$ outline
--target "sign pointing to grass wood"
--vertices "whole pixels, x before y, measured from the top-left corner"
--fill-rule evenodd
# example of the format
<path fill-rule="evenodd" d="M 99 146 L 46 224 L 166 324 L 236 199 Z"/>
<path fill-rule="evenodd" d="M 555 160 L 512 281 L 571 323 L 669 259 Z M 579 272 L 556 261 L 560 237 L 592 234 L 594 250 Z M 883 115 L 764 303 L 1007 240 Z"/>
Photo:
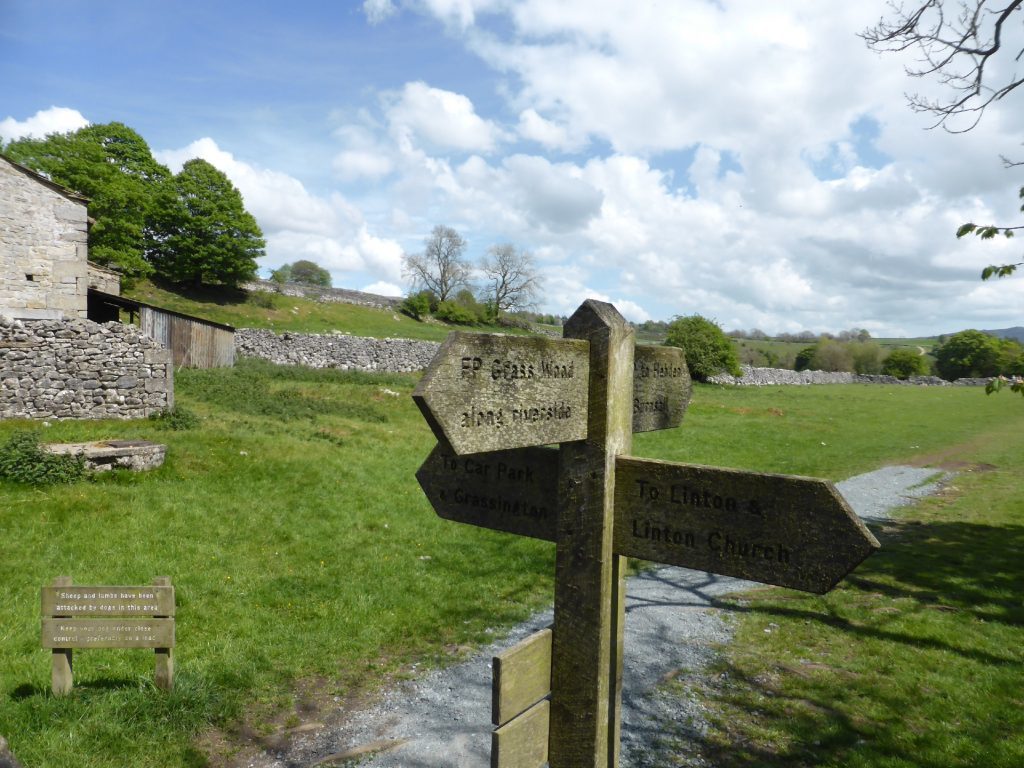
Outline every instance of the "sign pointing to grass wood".
<path fill-rule="evenodd" d="M 451 333 L 430 364 L 412 396 L 440 442 L 447 443 L 457 455 L 581 440 L 587 437 L 589 344 L 582 340 L 461 333 Z M 691 381 L 682 351 L 674 347 L 637 347 L 634 361 L 632 411 L 632 432 L 643 432 L 680 426 L 691 395 Z"/>
<path fill-rule="evenodd" d="M 501 768 L 589 768 L 618 765 L 621 698 L 625 555 L 819 593 L 826 592 L 879 545 L 828 481 L 629 458 L 633 433 L 680 426 L 692 389 L 681 349 L 635 346 L 633 331 L 611 304 L 588 300 L 566 321 L 563 340 L 455 333 L 444 343 L 412 395 L 440 442 L 416 475 L 439 517 L 556 542 L 554 630 L 529 640 L 509 658 L 495 660 L 495 730 L 491 765 Z M 560 441 L 559 450 L 537 447 Z"/>
<path fill-rule="evenodd" d="M 586 342 L 486 334 L 452 333 L 438 351 L 413 394 L 413 398 L 438 438 L 447 441 L 457 455 L 579 440 L 587 435 L 587 385 L 589 370 L 588 348 Z"/>

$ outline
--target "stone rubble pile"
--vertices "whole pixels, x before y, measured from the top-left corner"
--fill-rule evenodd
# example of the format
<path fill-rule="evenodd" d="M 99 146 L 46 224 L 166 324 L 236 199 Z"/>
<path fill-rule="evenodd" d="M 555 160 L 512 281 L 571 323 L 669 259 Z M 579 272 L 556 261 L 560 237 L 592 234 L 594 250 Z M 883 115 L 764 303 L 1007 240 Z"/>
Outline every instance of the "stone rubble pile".
<path fill-rule="evenodd" d="M 405 339 L 380 339 L 352 336 L 340 333 L 316 334 L 289 332 L 279 334 L 263 329 L 237 329 L 235 333 L 235 354 L 262 358 L 278 364 L 301 365 L 316 368 L 332 368 L 384 372 L 411 372 L 425 369 L 439 348 L 440 343 Z"/>
<path fill-rule="evenodd" d="M 173 405 L 173 364 L 170 352 L 133 326 L 112 322 L 101 324 L 86 320 L 63 321 L 55 320 L 22 321 L 0 315 L 0 418 L 142 418 Z"/>

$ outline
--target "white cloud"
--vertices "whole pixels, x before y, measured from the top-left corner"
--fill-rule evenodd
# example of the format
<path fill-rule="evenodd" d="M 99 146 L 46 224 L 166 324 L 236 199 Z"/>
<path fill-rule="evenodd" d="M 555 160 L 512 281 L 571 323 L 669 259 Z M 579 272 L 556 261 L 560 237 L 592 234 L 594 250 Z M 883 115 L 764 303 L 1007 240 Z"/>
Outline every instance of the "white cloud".
<path fill-rule="evenodd" d="M 504 132 L 494 123 L 478 116 L 471 101 L 464 95 L 432 87 L 421 81 L 407 83 L 387 112 L 394 131 L 401 135 L 413 134 L 425 140 L 435 147 L 443 149 L 453 149 L 466 152 L 490 152 L 504 139 Z"/>
<path fill-rule="evenodd" d="M 363 7 L 364 12 L 368 20 L 372 24 L 378 24 L 394 15 L 398 11 L 391 0 L 364 0 Z"/>
<path fill-rule="evenodd" d="M 233 154 L 220 148 L 212 138 L 206 137 L 195 141 L 182 149 L 154 152 L 155 157 L 177 173 L 187 159 L 198 158 L 205 160 L 223 172 L 241 192 L 247 209 L 255 216 L 263 228 L 271 230 L 287 229 L 325 234 L 336 228 L 339 210 L 328 201 L 310 194 L 299 180 L 285 173 L 255 166 L 235 158 Z"/>
<path fill-rule="evenodd" d="M 570 150 L 579 148 L 582 143 L 579 138 L 571 138 L 566 128 L 545 118 L 532 108 L 528 108 L 520 113 L 517 131 L 522 138 L 537 142 L 546 148 L 558 150 Z"/>
<path fill-rule="evenodd" d="M 505 0 L 423 0 L 424 4 L 433 13 L 448 23 L 456 24 L 463 29 L 472 25 L 479 13 L 499 8 Z"/>
<path fill-rule="evenodd" d="M 336 284 L 344 284 L 348 275 L 354 273 L 366 274 L 381 280 L 396 281 L 400 279 L 402 248 L 396 241 L 373 234 L 359 209 L 340 194 L 335 193 L 326 197 L 311 193 L 299 180 L 285 173 L 257 166 L 237 158 L 208 137 L 193 142 L 184 148 L 155 152 L 156 158 L 178 172 L 186 160 L 196 157 L 206 160 L 223 172 L 242 193 L 247 209 L 254 215 L 264 232 L 267 242 L 267 263 L 275 265 L 308 258 L 337 275 Z"/>
<path fill-rule="evenodd" d="M 385 281 L 378 281 L 359 289 L 364 292 L 385 296 L 399 297 L 404 295 L 405 291 L 399 286 Z"/>
<path fill-rule="evenodd" d="M 51 133 L 61 133 L 74 131 L 89 125 L 89 121 L 77 110 L 69 108 L 53 106 L 47 109 L 38 111 L 32 116 L 23 121 L 19 121 L 9 116 L 0 121 L 0 143 L 4 143 L 21 138 L 29 138 L 40 139 Z"/>
<path fill-rule="evenodd" d="M 331 165 L 341 178 L 348 181 L 360 179 L 377 180 L 386 176 L 394 170 L 394 165 L 390 158 L 377 152 L 358 150 L 345 150 L 336 155 Z"/>
<path fill-rule="evenodd" d="M 922 129 L 928 122 L 907 110 L 902 93 L 919 85 L 930 95 L 938 86 L 905 79 L 898 59 L 868 52 L 856 33 L 887 12 L 884 0 L 836 5 L 807 0 L 772 5 L 761 0 L 603 0 L 366 0 L 360 7 L 372 26 L 404 13 L 428 14 L 446 28 L 419 51 L 437 55 L 430 45 L 465 46 L 442 66 L 412 69 L 397 59 L 388 81 L 362 92 L 367 104 L 345 102 L 344 118 L 324 107 L 336 127 L 330 135 L 313 135 L 298 170 L 287 161 L 260 154 L 260 165 L 236 157 L 208 138 L 160 158 L 178 164 L 191 154 L 205 157 L 232 177 L 269 237 L 269 260 L 322 259 L 338 283 L 399 285 L 402 246 L 415 248 L 434 224 L 452 224 L 467 238 L 472 260 L 498 241 L 532 250 L 546 279 L 544 310 L 569 314 L 589 295 L 613 300 L 632 320 L 699 312 L 730 326 L 774 330 L 835 330 L 859 325 L 876 331 L 944 332 L 1000 316 L 996 325 L 1013 325 L 1019 315 L 1021 278 L 980 285 L 976 277 L 985 264 L 1019 260 L 1017 241 L 956 240 L 953 234 L 963 220 L 1019 223 L 1014 179 L 1002 169 L 997 155 L 1021 156 L 1017 99 L 997 103 L 974 132 L 959 137 Z M 448 67 L 449 61 L 472 62 L 463 72 Z M 8 117 L 0 127 L 27 126 Z"/>

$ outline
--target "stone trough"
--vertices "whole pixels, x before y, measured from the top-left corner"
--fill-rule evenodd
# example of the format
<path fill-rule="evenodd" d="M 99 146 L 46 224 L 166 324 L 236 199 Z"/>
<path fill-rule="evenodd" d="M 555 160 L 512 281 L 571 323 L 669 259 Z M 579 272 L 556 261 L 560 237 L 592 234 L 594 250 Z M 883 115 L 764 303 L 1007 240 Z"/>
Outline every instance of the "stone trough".
<path fill-rule="evenodd" d="M 144 440 L 108 440 L 82 443 L 45 444 L 43 448 L 51 453 L 60 455 L 83 456 L 87 468 L 94 471 L 105 471 L 116 468 L 122 468 L 134 471 L 143 471 L 157 468 L 163 464 L 166 452 L 166 445 Z"/>

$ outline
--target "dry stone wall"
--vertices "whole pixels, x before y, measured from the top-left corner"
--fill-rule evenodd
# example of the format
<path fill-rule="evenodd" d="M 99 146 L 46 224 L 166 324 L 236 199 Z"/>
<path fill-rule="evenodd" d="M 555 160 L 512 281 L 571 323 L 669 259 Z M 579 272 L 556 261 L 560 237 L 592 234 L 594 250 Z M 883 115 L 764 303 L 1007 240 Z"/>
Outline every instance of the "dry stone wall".
<path fill-rule="evenodd" d="M 723 374 L 709 378 L 711 383 L 745 386 L 761 386 L 862 383 L 925 386 L 946 386 L 950 385 L 969 386 L 984 386 L 990 379 L 960 379 L 953 383 L 934 376 L 918 376 L 903 380 L 884 375 L 867 375 L 844 372 L 804 371 L 796 371 L 785 369 L 759 368 L 743 365 L 741 369 L 744 375 L 740 377 L 734 377 L 728 374 Z"/>
<path fill-rule="evenodd" d="M 235 354 L 262 358 L 278 364 L 302 365 L 315 368 L 331 368 L 385 372 L 408 372 L 421 370 L 427 367 L 440 345 L 434 342 L 399 339 L 374 339 L 338 333 L 324 334 L 311 334 L 288 332 L 280 334 L 261 329 L 237 329 L 235 333 Z"/>
<path fill-rule="evenodd" d="M 67 418 L 142 418 L 173 405 L 173 364 L 170 351 L 132 326 L 114 322 L 101 324 L 86 320 L 66 321 L 45 320 L 21 321 L 0 315 L 0 418 L 62 419 Z"/>
<path fill-rule="evenodd" d="M 434 342 L 400 339 L 379 339 L 360 337 L 340 333 L 314 334 L 287 332 L 279 334 L 263 329 L 237 329 L 235 335 L 235 354 L 265 359 L 278 364 L 384 372 L 410 372 L 426 369 L 441 344 Z M 769 386 L 827 384 L 881 384 L 923 386 L 985 386 L 991 379 L 961 379 L 951 383 L 935 376 L 918 376 L 905 380 L 883 375 L 865 375 L 842 372 L 808 371 L 754 367 L 742 365 L 743 377 L 724 374 L 710 378 L 711 383 L 745 386 Z"/>
<path fill-rule="evenodd" d="M 384 309 L 395 309 L 402 301 L 402 297 L 393 297 L 340 288 L 322 288 L 291 283 L 282 285 L 272 281 L 262 280 L 255 280 L 243 285 L 244 290 L 252 291 L 265 292 L 306 298 L 324 303 L 343 303 L 366 306 Z"/>

